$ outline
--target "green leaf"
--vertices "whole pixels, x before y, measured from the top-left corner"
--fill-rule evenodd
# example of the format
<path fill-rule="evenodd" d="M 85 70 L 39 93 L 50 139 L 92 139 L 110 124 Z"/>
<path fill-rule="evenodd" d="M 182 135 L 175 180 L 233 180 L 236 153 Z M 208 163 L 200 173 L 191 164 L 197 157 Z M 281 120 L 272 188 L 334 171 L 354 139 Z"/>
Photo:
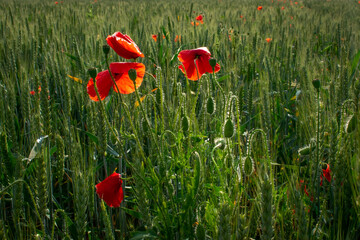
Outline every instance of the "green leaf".
<path fill-rule="evenodd" d="M 357 67 L 358 67 L 360 59 L 360 49 L 357 54 L 355 56 L 352 62 L 351 71 L 350 81 L 351 83 L 355 75 Z"/>
<path fill-rule="evenodd" d="M 223 81 L 229 77 L 231 75 L 229 74 L 223 76 L 216 80 L 219 82 L 219 83 Z"/>
<path fill-rule="evenodd" d="M 158 239 L 158 236 L 155 234 L 147 231 L 145 232 L 138 232 L 134 234 L 132 238 L 129 239 L 131 240 L 135 240 L 152 239 Z"/>
<path fill-rule="evenodd" d="M 122 207 L 120 208 L 123 210 L 128 214 L 136 218 L 141 219 L 143 218 L 142 214 L 140 212 L 134 211 L 134 210 Z"/>

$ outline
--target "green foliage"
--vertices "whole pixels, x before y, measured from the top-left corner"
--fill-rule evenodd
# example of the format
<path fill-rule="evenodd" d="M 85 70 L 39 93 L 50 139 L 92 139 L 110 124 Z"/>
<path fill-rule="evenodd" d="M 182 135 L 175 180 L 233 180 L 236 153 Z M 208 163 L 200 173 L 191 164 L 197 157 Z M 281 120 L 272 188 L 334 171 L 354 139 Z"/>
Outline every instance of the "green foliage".
<path fill-rule="evenodd" d="M 279 239 L 358 239 L 360 219 L 360 132 L 359 119 L 360 79 L 359 75 L 360 43 L 360 5 L 355 1 L 267 1 L 262 3 L 263 9 L 257 11 L 258 3 L 249 0 L 193 1 L 132 1 L 96 0 L 32 2 L 0 0 L 0 125 L 0 238 L 9 239 Z M 110 62 L 126 61 L 107 46 L 105 39 L 116 31 L 129 35 L 146 57 L 135 60 L 146 65 L 146 73 L 141 86 L 133 94 L 121 95 L 112 90 L 106 100 L 95 102 L 88 98 L 87 87 L 90 76 L 87 69 L 93 69 L 92 76 L 107 69 Z M 189 81 L 180 70 L 177 57 L 180 50 L 207 47 L 222 70 L 215 74 L 206 74 L 197 81 Z M 110 208 L 97 196 L 95 186 L 114 171 L 121 173 L 125 198 L 120 208 Z M 321 166 L 330 166 L 330 181 Z M 203 24 L 196 25 L 196 16 L 203 14 Z M 153 33 L 158 35 L 156 43 L 152 37 Z"/>

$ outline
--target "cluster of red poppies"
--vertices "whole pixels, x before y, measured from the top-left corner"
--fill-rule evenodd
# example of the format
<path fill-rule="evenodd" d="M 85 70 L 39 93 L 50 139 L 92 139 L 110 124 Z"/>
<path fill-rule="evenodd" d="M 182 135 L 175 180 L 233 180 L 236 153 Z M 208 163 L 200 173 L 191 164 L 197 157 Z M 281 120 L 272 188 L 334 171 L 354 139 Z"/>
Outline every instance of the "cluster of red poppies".
<path fill-rule="evenodd" d="M 205 23 L 203 21 L 203 17 L 201 14 L 199 15 L 195 18 L 196 22 L 192 21 L 191 23 L 194 27 L 194 25 L 198 26 L 201 22 L 201 24 Z"/>
<path fill-rule="evenodd" d="M 115 62 L 110 64 L 110 73 L 108 69 L 99 73 L 98 73 L 95 79 L 96 81 L 96 86 L 101 100 L 105 99 L 108 95 L 111 88 L 118 92 L 122 94 L 127 94 L 131 93 L 135 91 L 135 84 L 137 88 L 142 84 L 143 78 L 145 74 L 145 65 L 141 63 L 131 62 Z M 116 32 L 112 35 L 107 37 L 106 40 L 109 46 L 120 56 L 126 59 L 135 59 L 139 57 L 144 57 L 144 55 L 139 48 L 135 43 L 130 37 L 119 32 Z M 99 100 L 96 93 L 94 84 L 94 79 L 91 78 L 87 85 L 87 91 L 91 99 L 95 101 Z M 137 74 L 136 78 L 135 83 L 130 79 L 128 72 L 131 69 L 135 69 Z"/>
<path fill-rule="evenodd" d="M 101 100 L 105 99 L 108 95 L 111 88 L 122 94 L 128 94 L 135 91 L 135 84 L 137 89 L 142 83 L 145 72 L 145 65 L 141 63 L 131 62 L 115 62 L 109 64 L 110 72 L 107 70 L 98 73 L 95 80 L 91 78 L 87 85 L 87 91 L 91 99 L 95 101 L 99 100 L 96 93 L 94 85 L 96 81 L 96 86 Z M 185 73 L 190 80 L 199 80 L 205 72 L 212 73 L 212 68 L 209 63 L 211 56 L 209 50 L 205 47 L 195 49 L 189 50 L 184 50 L 179 53 L 178 58 L 182 64 L 179 68 Z M 107 37 L 107 43 L 118 55 L 126 59 L 135 59 L 139 57 L 144 57 L 144 55 L 134 41 L 127 35 L 117 32 L 116 32 L 112 35 Z M 136 85 L 130 78 L 128 72 L 131 69 L 136 69 L 137 77 L 135 81 Z M 219 63 L 216 65 L 214 69 L 217 73 L 220 69 Z"/>
<path fill-rule="evenodd" d="M 109 67 L 110 71 L 106 70 L 98 73 L 95 79 L 91 78 L 87 85 L 87 91 L 90 98 L 94 101 L 99 101 L 95 88 L 95 83 L 101 100 L 105 99 L 108 95 L 111 88 L 122 94 L 128 94 L 134 92 L 142 83 L 145 72 L 145 65 L 141 63 L 131 62 L 112 62 Z M 205 47 L 195 49 L 189 50 L 184 50 L 179 53 L 178 58 L 181 63 L 179 67 L 182 72 L 186 75 L 188 79 L 194 81 L 199 80 L 204 73 L 209 73 L 218 72 L 221 66 L 217 63 L 211 66 L 209 62 L 211 55 L 210 51 Z M 115 172 L 96 185 L 96 192 L 100 198 L 104 200 L 109 207 L 119 207 L 124 197 L 121 175 Z M 144 55 L 132 39 L 128 35 L 116 32 L 112 35 L 107 37 L 106 40 L 109 46 L 120 56 L 126 59 L 135 59 L 139 57 L 144 57 Z M 130 69 L 136 69 L 136 77 L 135 82 L 131 80 L 128 73 Z"/>

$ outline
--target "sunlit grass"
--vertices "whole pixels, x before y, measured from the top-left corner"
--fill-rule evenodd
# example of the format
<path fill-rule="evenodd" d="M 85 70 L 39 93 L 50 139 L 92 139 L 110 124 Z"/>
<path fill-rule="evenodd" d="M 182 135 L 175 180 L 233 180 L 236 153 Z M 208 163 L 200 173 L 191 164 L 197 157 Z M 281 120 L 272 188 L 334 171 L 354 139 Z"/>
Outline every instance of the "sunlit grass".
<path fill-rule="evenodd" d="M 0 239 L 272 239 L 358 239 L 360 235 L 360 213 L 359 116 L 360 4 L 355 1 L 267 1 L 263 2 L 222 0 L 214 1 L 85 1 L 41 1 L 0 1 L 0 154 Z M 103 101 L 95 102 L 89 98 L 87 87 L 90 77 L 88 69 L 95 68 L 97 73 L 106 70 L 111 62 L 132 62 L 121 57 L 111 49 L 106 59 L 103 49 L 107 37 L 118 31 L 131 36 L 145 57 L 136 59 L 147 67 L 140 87 L 134 93 L 121 95 L 112 89 Z M 178 56 L 181 50 L 195 49 L 206 46 L 221 68 L 217 73 L 205 73 L 198 81 L 189 81 L 181 71 Z M 124 198 L 119 208 L 110 208 L 96 193 L 95 186 L 115 171 L 122 175 Z"/>

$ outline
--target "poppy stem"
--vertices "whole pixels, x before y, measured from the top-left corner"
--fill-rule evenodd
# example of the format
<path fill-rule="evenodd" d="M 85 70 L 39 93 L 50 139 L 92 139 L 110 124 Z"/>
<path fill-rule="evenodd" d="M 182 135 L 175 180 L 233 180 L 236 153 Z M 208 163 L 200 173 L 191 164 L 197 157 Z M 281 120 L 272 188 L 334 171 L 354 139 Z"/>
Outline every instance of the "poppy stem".
<path fill-rule="evenodd" d="M 146 114 L 142 105 L 142 103 L 138 93 L 136 85 L 136 81 L 134 81 L 135 93 L 137 100 L 139 103 L 140 109 L 143 115 L 148 126 L 148 129 L 151 129 L 151 126 Z M 162 152 L 160 150 L 158 143 L 158 141 L 154 135 L 152 131 L 150 131 L 152 136 L 153 140 L 154 141 L 157 148 L 158 153 L 160 154 L 160 158 L 162 158 Z M 162 91 L 161 86 L 159 86 L 159 91 Z"/>
<path fill-rule="evenodd" d="M 225 110 L 224 108 L 223 112 L 224 110 L 223 115 L 223 121 L 225 121 L 226 117 L 226 98 L 225 93 L 223 89 L 219 83 L 218 82 L 216 78 L 215 71 L 215 67 L 212 67 L 213 73 L 213 83 L 214 81 L 219 88 L 223 96 L 223 101 L 225 102 L 223 102 Z"/>
<path fill-rule="evenodd" d="M 120 99 L 121 103 L 124 107 L 125 112 L 129 120 L 131 117 L 129 110 L 127 106 L 124 102 L 121 95 L 120 91 L 118 88 L 114 78 L 111 72 L 110 67 L 108 61 L 107 54 L 105 58 L 106 64 L 106 66 L 109 72 L 114 85 L 115 85 L 116 89 L 119 94 Z M 129 121 L 132 129 L 135 134 L 135 139 L 137 143 L 139 148 L 140 154 L 145 161 L 146 159 L 142 146 L 138 137 L 138 134 L 136 129 L 132 121 Z M 115 133 L 113 129 L 110 125 L 110 123 L 108 123 L 111 130 L 116 139 L 116 140 L 122 147 L 122 144 L 118 137 Z M 139 103 L 141 103 L 140 100 Z M 136 90 L 136 87 L 135 88 Z"/>

